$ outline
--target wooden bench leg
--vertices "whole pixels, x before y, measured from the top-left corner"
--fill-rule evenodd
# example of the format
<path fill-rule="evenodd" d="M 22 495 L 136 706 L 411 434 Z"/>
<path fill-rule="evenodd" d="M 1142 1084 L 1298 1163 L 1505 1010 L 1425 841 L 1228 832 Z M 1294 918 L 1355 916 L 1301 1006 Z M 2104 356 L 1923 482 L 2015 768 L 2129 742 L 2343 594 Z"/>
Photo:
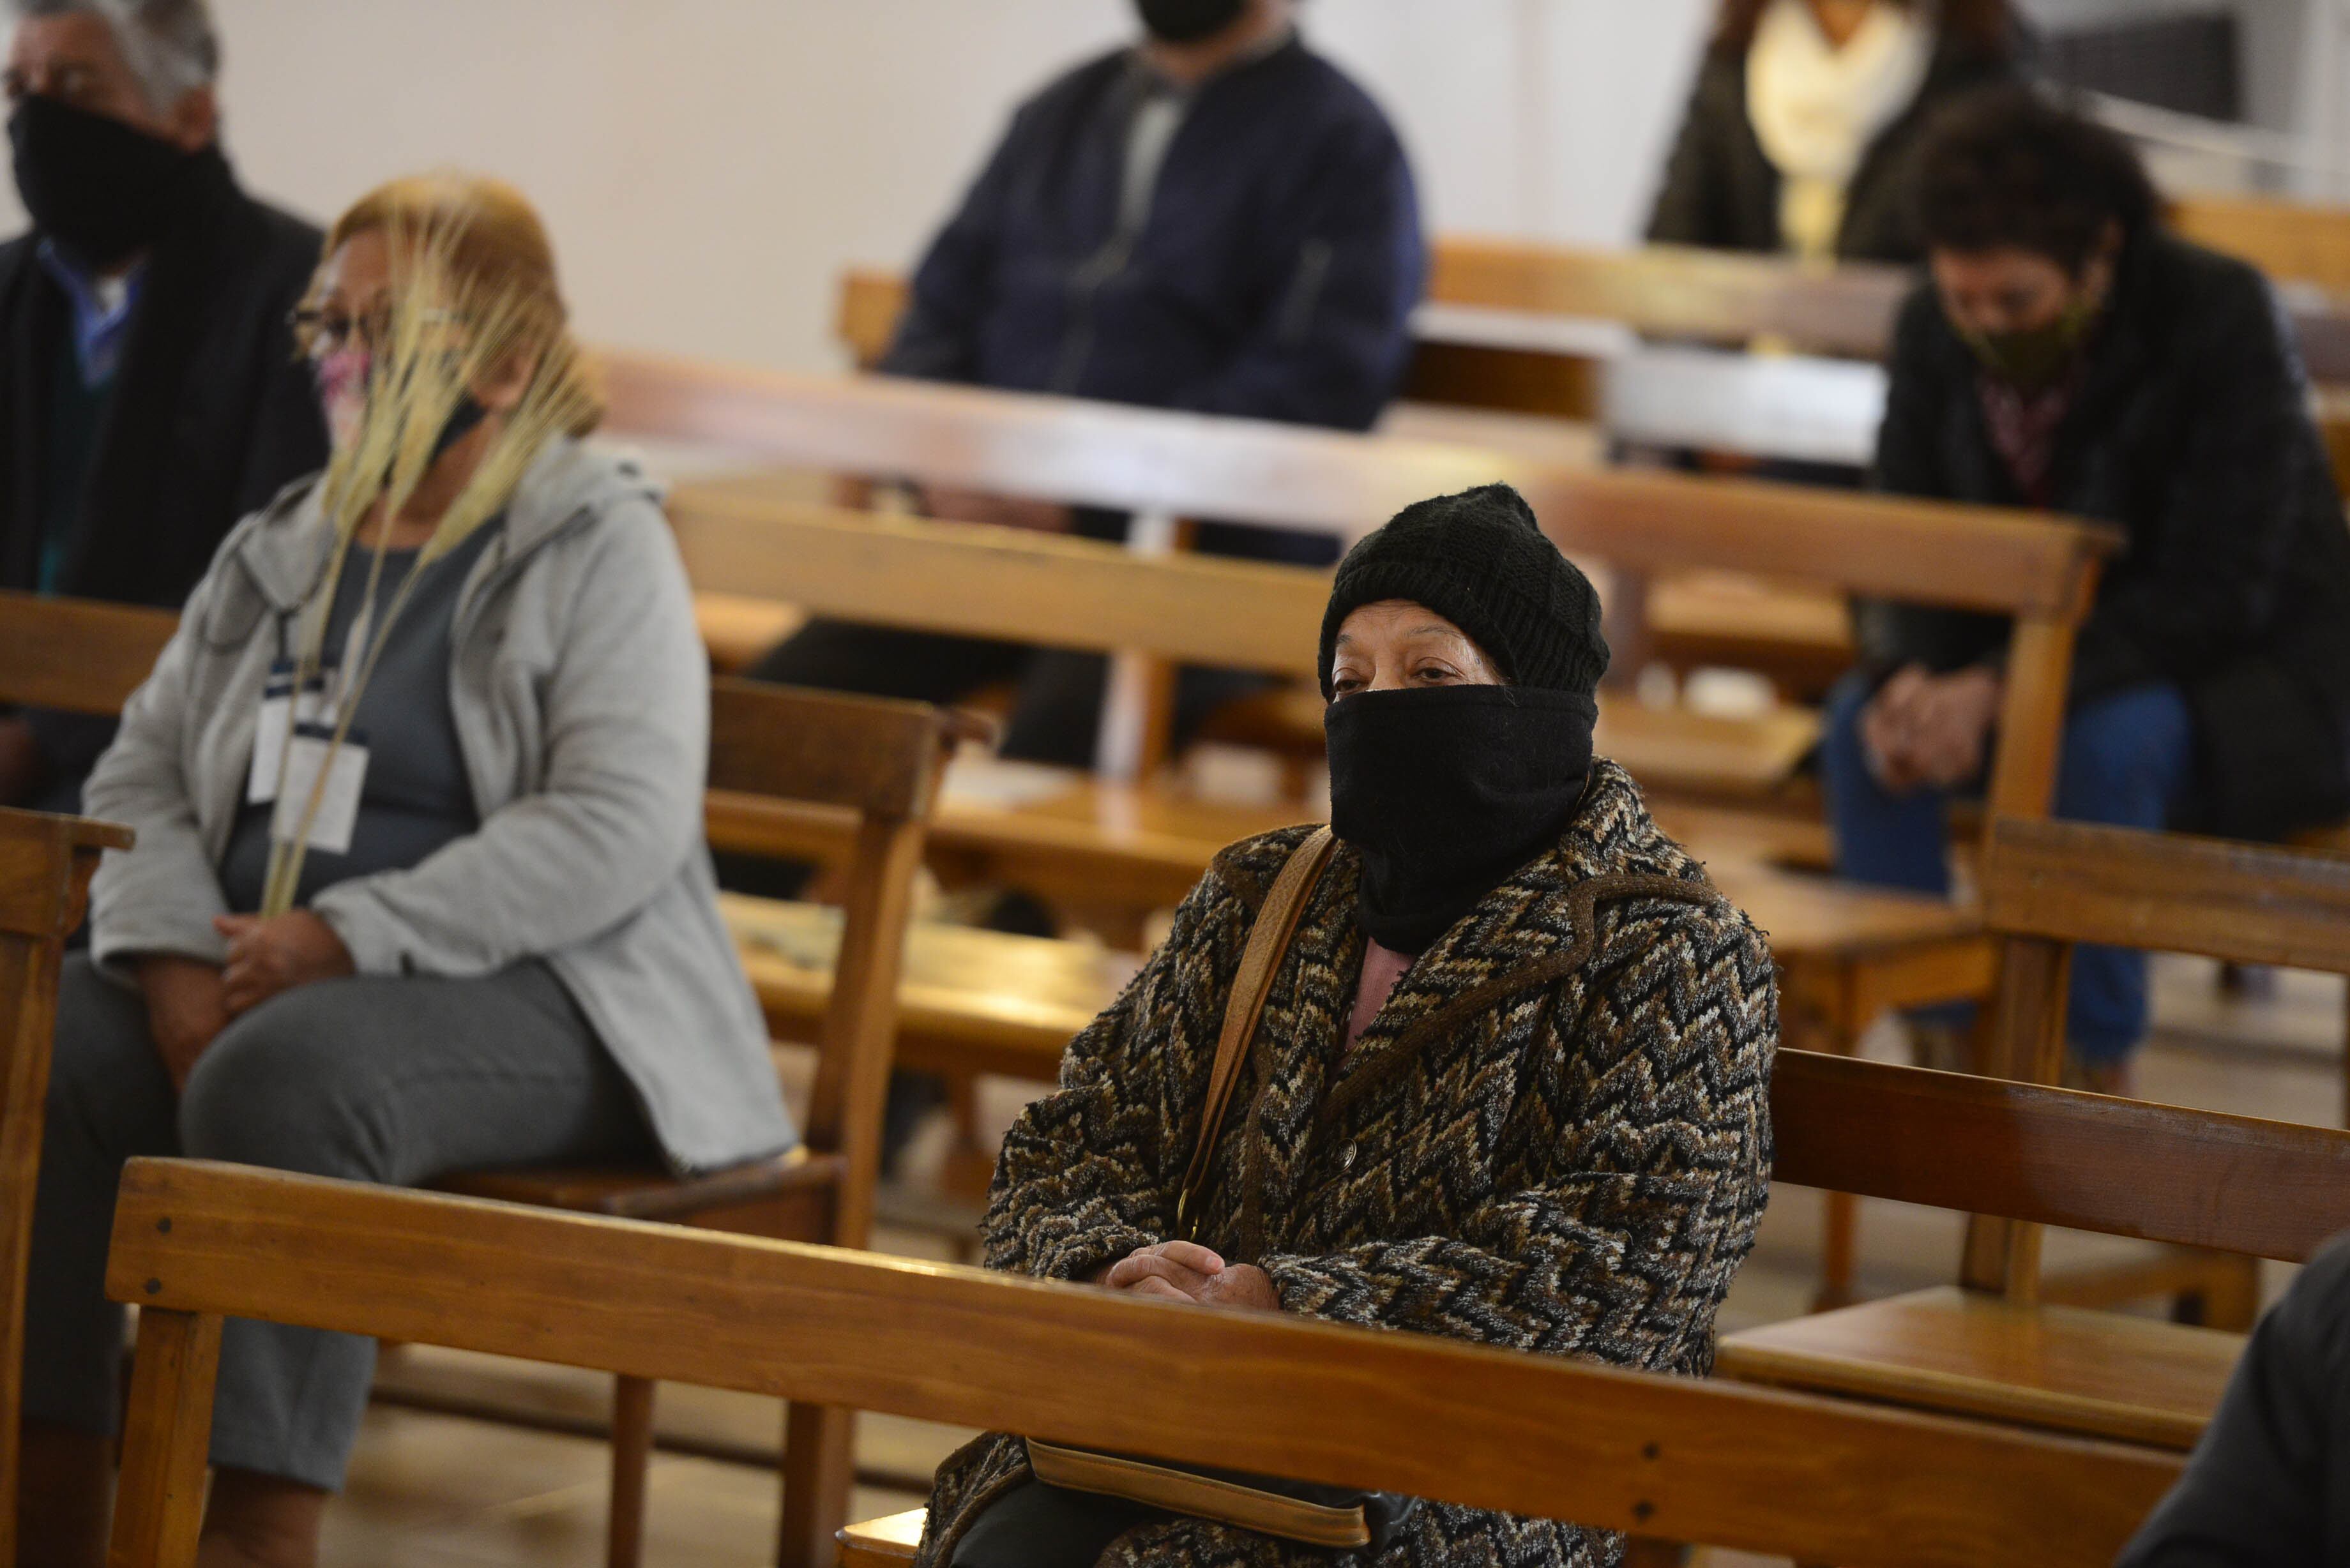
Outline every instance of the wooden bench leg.
<path fill-rule="evenodd" d="M 2257 1258 L 2225 1253 L 2211 1258 L 2205 1282 L 2189 1299 L 2200 1309 L 2194 1319 L 2202 1326 L 2236 1334 L 2249 1334 L 2257 1321 L 2261 1305 L 2261 1264 Z"/>
<path fill-rule="evenodd" d="M 608 1525 L 608 1568 L 638 1568 L 642 1553 L 649 1474 L 654 1434 L 653 1426 L 657 1384 L 650 1379 L 624 1376 L 615 1376 L 610 1447 L 610 1476 Z"/>
<path fill-rule="evenodd" d="M 1783 966 L 1782 979 L 1782 1032 L 1789 1047 L 1847 1056 L 1856 1054 L 1857 1033 L 1849 1016 L 1847 977 L 1841 964 L 1795 961 Z M 1825 1311 L 1849 1304 L 1856 1299 L 1857 1201 L 1847 1193 L 1824 1192 L 1820 1282 L 1812 1304 L 1814 1311 Z"/>
<path fill-rule="evenodd" d="M 778 1552 L 779 1568 L 828 1568 L 837 1554 L 837 1534 L 847 1524 L 848 1500 L 854 1474 L 853 1455 L 855 1412 L 845 1408 L 793 1403 L 786 1414 L 783 1466 L 782 1522 Z"/>
<path fill-rule="evenodd" d="M 193 1568 L 203 1516 L 214 1386 L 223 1323 L 220 1316 L 149 1308 L 140 1314 L 134 1367 L 109 1560 L 109 1568 Z"/>

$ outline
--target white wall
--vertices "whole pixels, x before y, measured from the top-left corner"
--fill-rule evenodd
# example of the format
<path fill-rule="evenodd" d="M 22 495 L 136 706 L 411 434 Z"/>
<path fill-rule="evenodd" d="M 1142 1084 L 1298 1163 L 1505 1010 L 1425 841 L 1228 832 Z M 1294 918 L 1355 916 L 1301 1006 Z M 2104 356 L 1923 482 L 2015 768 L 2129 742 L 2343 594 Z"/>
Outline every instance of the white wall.
<path fill-rule="evenodd" d="M 1013 103 L 1058 68 L 1132 32 L 1130 0 L 215 0 L 224 37 L 228 148 L 252 188 L 323 220 L 382 177 L 442 162 L 481 168 L 515 181 L 549 218 L 584 330 L 601 340 L 801 368 L 836 364 L 828 327 L 833 279 L 847 262 L 909 264 L 995 134 Z M 1636 234 L 1699 47 L 1711 0 L 1308 0 L 1308 35 L 1367 84 L 1397 119 L 1414 157 L 1435 228 L 1620 243 Z M 17 226 L 12 191 L 0 193 L 0 233 Z"/>
<path fill-rule="evenodd" d="M 451 162 L 509 177 L 538 202 L 553 227 L 583 328 L 595 339 L 798 368 L 837 364 L 828 329 L 834 280 L 847 263 L 910 264 L 1020 98 L 1065 65 L 1132 34 L 1131 0 L 215 0 L 225 40 L 228 146 L 253 188 L 322 220 L 387 175 Z M 1637 236 L 1714 0 L 1305 0 L 1306 31 L 1386 103 L 1410 147 L 1433 229 L 1622 244 Z M 2350 15 L 2350 0 L 2023 0 L 2028 10 L 2055 23 L 2163 4 L 2234 4 L 2253 26 L 2256 54 L 2276 56 L 2279 13 Z M 2311 76 L 2350 70 L 2348 49 L 2309 49 Z M 0 234 L 17 226 L 12 190 L 0 181 Z M 2277 86 L 2310 115 L 2330 96 Z"/>

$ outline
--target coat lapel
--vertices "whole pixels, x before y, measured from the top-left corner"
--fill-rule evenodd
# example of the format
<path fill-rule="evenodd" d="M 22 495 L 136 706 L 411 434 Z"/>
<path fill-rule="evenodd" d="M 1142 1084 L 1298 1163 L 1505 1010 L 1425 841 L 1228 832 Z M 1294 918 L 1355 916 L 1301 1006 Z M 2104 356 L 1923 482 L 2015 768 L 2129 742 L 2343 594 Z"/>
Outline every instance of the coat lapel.
<path fill-rule="evenodd" d="M 1616 859 L 1609 848 L 1641 810 L 1637 789 L 1615 763 L 1597 762 L 1573 820 L 1557 843 L 1513 874 L 1413 963 L 1344 1063 L 1327 1102 L 1333 1116 L 1401 1070 L 1449 1026 L 1570 962 L 1570 950 L 1588 932 L 1588 909 L 1575 914 L 1577 887 L 1608 875 Z"/>

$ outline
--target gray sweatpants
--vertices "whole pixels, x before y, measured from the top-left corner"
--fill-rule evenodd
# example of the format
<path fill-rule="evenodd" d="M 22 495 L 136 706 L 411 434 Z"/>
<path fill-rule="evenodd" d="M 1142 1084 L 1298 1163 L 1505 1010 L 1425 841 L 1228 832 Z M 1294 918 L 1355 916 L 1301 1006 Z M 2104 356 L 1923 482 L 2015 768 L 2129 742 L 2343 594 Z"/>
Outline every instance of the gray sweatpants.
<path fill-rule="evenodd" d="M 357 978 L 320 982 L 281 994 L 233 1022 L 202 1056 L 182 1096 L 176 1096 L 151 1043 L 143 1000 L 103 978 L 78 953 L 64 967 L 28 1281 L 24 1410 L 27 1418 L 107 1435 L 118 1425 L 122 1309 L 103 1299 L 105 1262 L 121 1165 L 133 1155 L 185 1155 L 323 1176 L 411 1186 L 461 1169 L 650 1155 L 654 1142 L 630 1087 L 557 979 L 541 963 L 525 963 L 484 979 Z M 212 1462 L 338 1490 L 368 1395 L 376 1355 L 372 1339 L 234 1320 L 223 1336 L 213 1426 Z"/>

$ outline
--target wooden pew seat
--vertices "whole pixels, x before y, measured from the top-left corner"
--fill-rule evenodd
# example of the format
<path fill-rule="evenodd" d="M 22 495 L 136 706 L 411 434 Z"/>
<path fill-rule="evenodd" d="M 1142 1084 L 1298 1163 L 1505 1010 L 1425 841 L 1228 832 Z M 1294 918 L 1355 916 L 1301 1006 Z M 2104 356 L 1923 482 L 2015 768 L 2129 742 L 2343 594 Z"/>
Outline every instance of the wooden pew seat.
<path fill-rule="evenodd" d="M 841 1532 L 837 1568 L 879 1568 L 913 1560 L 926 1520 L 926 1509 L 919 1508 L 869 1521 L 853 1523 Z"/>
<path fill-rule="evenodd" d="M 808 1233 L 819 1229 L 847 1168 L 843 1156 L 813 1154 L 803 1146 L 785 1154 L 681 1179 L 650 1161 L 639 1167 L 536 1168 L 467 1172 L 435 1183 L 436 1189 L 452 1194 L 610 1217 L 649 1220 L 691 1220 L 706 1228 L 766 1233 L 778 1227 Z"/>
<path fill-rule="evenodd" d="M 1115 999 L 1139 960 L 1089 944 L 917 921 L 909 930 L 900 990 L 897 1063 L 920 1068 L 987 1072 L 1051 1082 L 1067 1041 Z M 1746 863 L 1728 862 L 1711 867 L 1718 887 L 1765 930 L 1779 961 L 1877 960 L 1866 970 L 1887 990 L 1873 1006 L 1902 1005 L 1915 999 L 1913 990 L 1941 997 L 1971 980 L 1987 986 L 1991 956 L 1974 909 L 1914 895 L 1866 889 Z M 839 917 L 820 906 L 722 894 L 722 908 L 773 1030 L 780 1039 L 806 1039 L 822 1016 Z"/>
<path fill-rule="evenodd" d="M 1724 1338 L 1718 1353 L 1718 1374 L 1745 1381 L 1901 1404 L 2182 1451 L 2192 1447 L 2209 1420 L 2244 1345 L 2241 1335 L 2146 1318 L 2054 1305 L 2021 1305 L 1990 1294 L 1946 1286 L 1765 1325 Z"/>

